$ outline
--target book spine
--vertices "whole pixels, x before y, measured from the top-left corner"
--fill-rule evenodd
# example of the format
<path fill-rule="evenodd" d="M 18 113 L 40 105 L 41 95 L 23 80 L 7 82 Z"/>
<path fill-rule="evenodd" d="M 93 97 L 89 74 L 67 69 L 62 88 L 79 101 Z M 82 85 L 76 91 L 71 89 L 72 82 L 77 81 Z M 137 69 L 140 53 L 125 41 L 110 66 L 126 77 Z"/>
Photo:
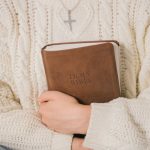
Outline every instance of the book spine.
<path fill-rule="evenodd" d="M 46 63 L 47 57 L 46 56 L 46 52 L 43 48 L 41 52 L 42 54 L 43 64 L 45 72 L 45 74 L 47 82 L 48 90 L 52 90 L 52 84 L 48 77 L 48 69 L 49 69 L 46 64 L 48 63 Z"/>

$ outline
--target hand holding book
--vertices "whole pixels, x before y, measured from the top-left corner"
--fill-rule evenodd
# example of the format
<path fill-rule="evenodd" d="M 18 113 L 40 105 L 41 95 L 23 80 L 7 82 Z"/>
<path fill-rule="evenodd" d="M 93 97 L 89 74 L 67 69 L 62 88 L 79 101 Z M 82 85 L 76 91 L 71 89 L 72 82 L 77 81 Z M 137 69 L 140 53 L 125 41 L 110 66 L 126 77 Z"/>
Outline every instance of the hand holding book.
<path fill-rule="evenodd" d="M 114 41 L 96 41 L 92 42 L 86 42 L 64 43 L 54 44 L 48 45 L 43 48 L 42 53 L 46 76 L 47 77 L 48 89 L 49 91 L 42 94 L 39 99 L 40 103 L 40 107 L 39 111 L 41 114 L 43 123 L 55 131 L 67 134 L 86 134 L 89 124 L 91 112 L 91 107 L 89 104 L 93 102 L 101 103 L 104 102 L 108 102 L 120 96 L 119 77 L 119 50 L 118 43 Z M 78 138 L 73 139 L 73 150 L 79 149 L 84 150 L 90 150 L 82 147 Z"/>
<path fill-rule="evenodd" d="M 48 89 L 49 91 L 45 93 L 39 98 L 41 103 L 40 108 L 40 112 L 42 115 L 42 121 L 50 128 L 62 133 L 77 134 L 86 134 L 87 129 L 88 127 L 91 109 L 89 104 L 93 102 L 100 103 L 107 102 L 116 98 L 120 96 L 119 79 L 118 81 L 119 71 L 119 50 L 118 43 L 114 41 L 95 41 L 93 42 L 84 42 L 64 43 L 54 44 L 48 45 L 43 48 L 42 53 L 46 76 L 47 77 Z"/>

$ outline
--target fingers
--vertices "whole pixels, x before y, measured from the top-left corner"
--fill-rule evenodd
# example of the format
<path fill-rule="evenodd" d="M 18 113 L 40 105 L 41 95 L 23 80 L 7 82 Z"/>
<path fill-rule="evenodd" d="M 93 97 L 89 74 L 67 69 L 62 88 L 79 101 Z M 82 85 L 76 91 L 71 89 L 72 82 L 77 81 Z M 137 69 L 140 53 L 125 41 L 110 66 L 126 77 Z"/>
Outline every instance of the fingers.
<path fill-rule="evenodd" d="M 44 92 L 39 96 L 38 101 L 40 103 L 42 103 L 50 101 L 52 99 L 53 95 L 52 93 L 54 92 L 51 91 L 48 91 Z"/>
<path fill-rule="evenodd" d="M 47 102 L 51 100 L 56 100 L 61 98 L 59 97 L 63 98 L 65 96 L 66 96 L 64 93 L 57 91 L 46 91 L 45 93 L 44 91 L 38 99 L 39 103 Z M 66 98 L 67 97 L 65 97 L 65 98 Z"/>

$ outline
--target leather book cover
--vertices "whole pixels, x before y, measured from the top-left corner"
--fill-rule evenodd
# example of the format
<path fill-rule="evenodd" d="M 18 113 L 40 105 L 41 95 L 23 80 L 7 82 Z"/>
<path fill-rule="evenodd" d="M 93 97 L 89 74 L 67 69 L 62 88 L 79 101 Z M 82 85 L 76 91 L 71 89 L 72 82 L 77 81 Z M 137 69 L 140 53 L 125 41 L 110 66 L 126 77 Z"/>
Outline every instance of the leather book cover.
<path fill-rule="evenodd" d="M 48 87 L 48 90 L 59 91 L 70 95 L 78 99 L 80 103 L 85 104 L 89 104 L 93 102 L 97 103 L 101 103 L 108 102 L 120 96 L 119 77 L 119 59 L 118 61 L 119 55 L 119 44 L 115 41 L 91 41 L 93 42 L 88 41 L 84 42 L 85 41 L 81 42 L 58 43 L 46 45 L 42 50 L 42 55 Z"/>

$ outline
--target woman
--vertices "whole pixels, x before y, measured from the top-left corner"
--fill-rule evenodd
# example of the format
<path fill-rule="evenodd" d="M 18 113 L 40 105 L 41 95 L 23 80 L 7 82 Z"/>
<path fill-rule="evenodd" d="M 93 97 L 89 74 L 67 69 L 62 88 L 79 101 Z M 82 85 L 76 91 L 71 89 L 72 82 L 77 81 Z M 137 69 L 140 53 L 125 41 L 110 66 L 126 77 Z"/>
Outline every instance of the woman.
<path fill-rule="evenodd" d="M 149 125 L 150 117 L 150 79 L 150 12 L 150 1 L 130 0 L 43 0 L 0 0 L 0 7 L 0 73 L 1 86 L 0 91 L 0 144 L 8 147 L 12 149 L 25 150 L 72 150 L 90 150 L 88 149 L 98 150 L 102 149 L 107 150 L 114 150 L 118 149 L 125 150 L 142 150 L 150 149 L 150 129 Z M 78 103 L 75 98 L 69 96 L 57 91 L 45 92 L 41 95 L 42 92 L 47 90 L 47 86 L 41 56 L 41 48 L 48 43 L 70 41 L 93 40 L 103 40 L 106 39 L 113 39 L 119 41 L 121 50 L 120 70 L 121 84 L 121 91 L 122 97 L 111 101 L 110 103 L 100 104 L 93 103 L 91 106 L 85 106 Z M 82 133 L 86 134 L 85 140 L 71 137 L 73 133 Z M 36 111 L 39 105 L 38 99 L 40 103 L 39 116 Z M 41 122 L 40 116 L 42 116 L 42 120 L 46 127 Z"/>

